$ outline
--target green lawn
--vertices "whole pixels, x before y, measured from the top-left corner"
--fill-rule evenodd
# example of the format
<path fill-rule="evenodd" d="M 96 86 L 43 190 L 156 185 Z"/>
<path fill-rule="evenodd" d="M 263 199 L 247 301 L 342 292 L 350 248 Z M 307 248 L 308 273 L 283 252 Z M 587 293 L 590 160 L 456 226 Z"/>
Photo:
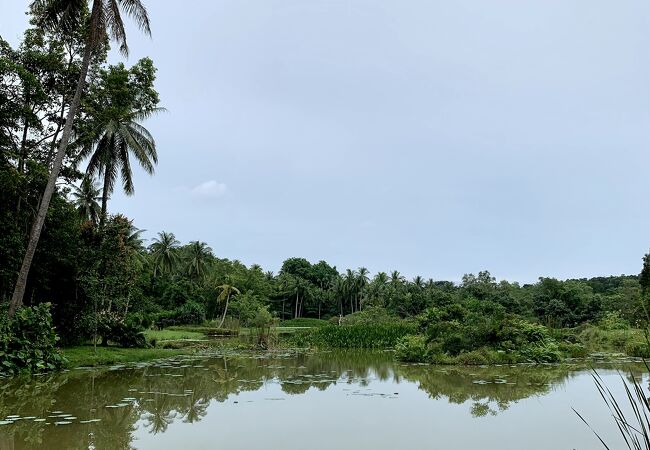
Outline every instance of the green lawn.
<path fill-rule="evenodd" d="M 175 356 L 177 355 L 191 353 L 191 349 L 133 348 L 129 349 L 125 348 L 111 347 L 96 347 L 96 355 L 93 346 L 88 345 L 84 346 L 69 347 L 61 350 L 68 361 L 67 367 L 71 368 L 85 366 L 98 366 L 132 362 L 138 362 Z"/>
<path fill-rule="evenodd" d="M 161 341 L 180 340 L 202 340 L 206 338 L 205 334 L 201 332 L 196 331 L 176 330 L 165 329 L 161 330 L 147 330 L 143 332 L 148 341 L 155 340 L 159 342 Z"/>

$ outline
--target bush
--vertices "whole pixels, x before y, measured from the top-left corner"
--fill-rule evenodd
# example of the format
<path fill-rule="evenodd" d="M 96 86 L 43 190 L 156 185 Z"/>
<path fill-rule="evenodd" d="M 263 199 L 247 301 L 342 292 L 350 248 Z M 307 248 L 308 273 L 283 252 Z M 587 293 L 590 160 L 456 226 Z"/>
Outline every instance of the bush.
<path fill-rule="evenodd" d="M 589 353 L 587 349 L 584 345 L 578 343 L 566 342 L 560 342 L 558 345 L 561 352 L 566 355 L 572 358 L 582 358 L 587 357 Z"/>
<path fill-rule="evenodd" d="M 263 308 L 263 304 L 258 297 L 249 293 L 245 293 L 237 296 L 237 301 L 232 303 L 229 309 L 229 316 L 237 318 L 241 326 L 248 327 L 254 326 L 252 322 L 253 322 L 260 309 Z"/>
<path fill-rule="evenodd" d="M 58 339 L 53 325 L 49 302 L 32 307 L 24 307 L 18 310 L 12 319 L 8 319 L 6 311 L 0 311 L 2 318 L 0 322 L 0 374 L 8 375 L 23 372 L 29 372 L 33 373 L 51 371 L 62 367 L 66 361 L 56 347 Z"/>
<path fill-rule="evenodd" d="M 598 322 L 598 326 L 602 329 L 607 330 L 625 330 L 630 329 L 630 324 L 626 320 L 622 319 L 619 312 L 609 312 Z"/>
<path fill-rule="evenodd" d="M 645 342 L 630 342 L 626 347 L 626 353 L 630 356 L 644 358 L 650 358 L 650 345 Z"/>
<path fill-rule="evenodd" d="M 557 362 L 561 360 L 563 356 L 556 342 L 544 342 L 542 343 L 535 343 L 529 344 L 520 349 L 519 352 L 523 358 L 530 362 L 543 363 L 548 363 Z"/>
<path fill-rule="evenodd" d="M 342 322 L 342 317 L 340 316 L 333 316 L 328 319 L 328 323 L 331 325 L 339 326 Z"/>
<path fill-rule="evenodd" d="M 143 333 L 143 329 L 139 324 L 137 320 L 133 319 L 126 321 L 121 320 L 117 315 L 105 312 L 98 315 L 97 326 L 97 334 L 102 337 L 102 345 L 106 345 L 110 342 L 124 348 L 143 348 L 147 347 L 146 339 Z"/>
<path fill-rule="evenodd" d="M 428 348 L 425 337 L 421 335 L 406 335 L 398 340 L 395 346 L 396 356 L 399 360 L 407 362 L 416 362 L 421 363 L 428 362 Z"/>

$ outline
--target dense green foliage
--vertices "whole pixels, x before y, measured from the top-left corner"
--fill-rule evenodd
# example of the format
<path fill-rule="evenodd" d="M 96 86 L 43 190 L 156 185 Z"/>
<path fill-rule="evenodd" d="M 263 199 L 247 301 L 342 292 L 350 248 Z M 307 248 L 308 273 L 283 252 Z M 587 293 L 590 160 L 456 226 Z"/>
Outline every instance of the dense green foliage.
<path fill-rule="evenodd" d="M 49 304 L 44 303 L 34 307 L 20 309 L 14 317 L 9 320 L 6 316 L 6 312 L 0 320 L 0 376 L 22 372 L 38 372 L 49 371 L 60 368 L 65 361 L 56 346 L 58 338 L 53 327 Z"/>
<path fill-rule="evenodd" d="M 394 324 L 358 325 L 344 326 L 328 326 L 314 329 L 304 333 L 294 335 L 294 343 L 298 345 L 307 346 L 315 346 L 325 348 L 363 348 L 384 349 L 393 348 L 400 338 L 414 331 L 414 327 L 404 323 Z"/>
<path fill-rule="evenodd" d="M 406 360 L 447 361 L 451 360 L 556 361 L 561 354 L 584 355 L 583 343 L 599 342 L 640 355 L 648 354 L 641 339 L 610 338 L 646 323 L 650 283 L 650 257 L 646 256 L 641 275 L 559 281 L 548 277 L 527 285 L 494 279 L 488 271 L 465 275 L 460 283 L 415 277 L 409 281 L 397 271 L 370 274 L 365 267 L 343 272 L 323 260 L 315 263 L 295 256 L 286 260 L 277 274 L 221 257 L 204 242 L 197 240 L 183 244 L 170 232 L 161 232 L 147 245 L 131 219 L 108 211 L 110 196 L 119 180 L 128 195 L 135 191 L 131 164 L 135 162 L 151 173 L 157 160 L 154 138 L 140 122 L 160 110 L 153 61 L 145 58 L 130 66 L 107 64 L 108 42 L 95 49 L 73 134 L 27 281 L 24 305 L 35 307 L 20 315 L 41 314 L 39 305 L 52 304 L 52 321 L 63 345 L 77 345 L 90 342 L 128 347 L 146 346 L 143 329 L 190 325 L 236 329 L 240 326 L 262 330 L 279 322 L 295 326 L 331 325 L 299 337 L 313 345 L 339 347 L 392 347 L 400 339 L 397 353 Z M 26 31 L 22 42 L 16 49 L 0 38 L 0 260 L 0 306 L 8 304 L 28 242 L 30 227 L 38 210 L 79 74 L 87 30 L 82 26 L 63 32 L 35 26 Z M 2 335 L 5 354 L 19 352 L 7 342 L 17 323 L 5 321 Z M 42 335 L 32 336 L 38 353 L 40 339 L 51 342 L 52 330 L 41 324 Z M 32 357 L 15 366 L 41 368 Z M 43 18 L 39 9 L 31 10 L 34 25 Z M 564 336 L 556 330 L 568 328 L 577 329 Z"/>

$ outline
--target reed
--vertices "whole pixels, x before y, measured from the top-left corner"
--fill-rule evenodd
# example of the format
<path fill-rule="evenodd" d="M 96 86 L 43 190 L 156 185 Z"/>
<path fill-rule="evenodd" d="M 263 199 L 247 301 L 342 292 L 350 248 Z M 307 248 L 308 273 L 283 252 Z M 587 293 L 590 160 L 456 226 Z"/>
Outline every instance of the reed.
<path fill-rule="evenodd" d="M 624 399 L 617 399 L 598 373 L 594 370 L 592 374 L 595 383 L 600 395 L 607 406 L 628 449 L 633 450 L 650 450 L 650 403 L 644 392 L 640 382 L 631 373 L 632 385 L 625 382 L 623 375 L 619 373 L 624 386 L 626 395 Z M 592 431 L 607 450 L 611 450 L 603 438 L 587 421 L 579 412 L 573 409 L 578 416 Z M 632 413 L 624 412 L 623 408 L 624 402 L 629 405 Z M 650 371 L 646 361 L 646 368 Z"/>

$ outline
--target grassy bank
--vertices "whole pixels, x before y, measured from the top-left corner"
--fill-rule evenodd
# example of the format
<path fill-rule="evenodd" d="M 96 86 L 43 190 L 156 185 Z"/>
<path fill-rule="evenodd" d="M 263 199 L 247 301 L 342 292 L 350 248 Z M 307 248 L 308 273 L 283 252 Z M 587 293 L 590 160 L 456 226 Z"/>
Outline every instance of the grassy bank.
<path fill-rule="evenodd" d="M 140 362 L 192 353 L 207 347 L 226 345 L 221 340 L 211 340 L 207 338 L 215 329 L 208 327 L 172 327 L 161 330 L 147 330 L 143 332 L 150 348 L 123 348 L 111 346 L 105 347 L 99 346 L 95 349 L 92 345 L 86 345 L 63 348 L 62 353 L 68 361 L 67 367 L 72 368 L 84 366 L 101 366 L 126 363 Z"/>
<path fill-rule="evenodd" d="M 208 326 L 190 325 L 185 326 L 171 326 L 161 331 L 173 331 L 184 332 L 199 333 L 205 336 L 236 336 L 239 334 L 239 330 L 230 329 L 213 327 Z"/>
<path fill-rule="evenodd" d="M 147 330 L 143 332 L 148 342 L 156 341 L 154 342 L 181 340 L 203 340 L 207 337 L 204 333 L 196 331 L 187 331 L 171 329 L 165 329 L 161 330 Z"/>
<path fill-rule="evenodd" d="M 560 331 L 562 337 L 568 340 L 578 342 L 586 348 L 588 353 L 624 353 L 629 356 L 650 358 L 650 347 L 644 330 L 640 329 L 626 327 L 611 329 L 591 325 L 587 325 L 576 329 L 569 329 Z"/>

